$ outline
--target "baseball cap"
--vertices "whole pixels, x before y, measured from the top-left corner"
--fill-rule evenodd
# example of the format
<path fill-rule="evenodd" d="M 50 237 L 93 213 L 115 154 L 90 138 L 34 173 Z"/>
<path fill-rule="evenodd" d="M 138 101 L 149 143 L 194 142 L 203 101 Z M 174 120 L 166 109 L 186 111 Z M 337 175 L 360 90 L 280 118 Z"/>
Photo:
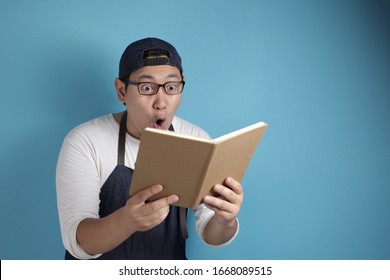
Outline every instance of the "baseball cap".
<path fill-rule="evenodd" d="M 156 38 L 145 38 L 140 40 L 139 40 L 132 43 L 125 49 L 120 60 L 119 67 L 119 79 L 122 79 L 129 75 L 133 72 L 141 68 L 146 66 L 159 65 L 169 65 L 177 67 L 182 74 L 183 71 L 181 62 L 181 58 L 174 46 L 167 42 L 163 40 Z M 163 57 L 148 58 L 144 56 L 149 51 L 153 50 L 160 50 L 164 52 L 167 56 L 167 58 Z"/>

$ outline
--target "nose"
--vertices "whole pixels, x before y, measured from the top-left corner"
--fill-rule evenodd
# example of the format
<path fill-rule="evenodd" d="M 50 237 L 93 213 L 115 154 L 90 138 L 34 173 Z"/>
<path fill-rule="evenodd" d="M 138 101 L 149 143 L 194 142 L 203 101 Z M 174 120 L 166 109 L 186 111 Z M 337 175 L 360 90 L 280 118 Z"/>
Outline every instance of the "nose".
<path fill-rule="evenodd" d="M 153 108 L 157 110 L 164 110 L 167 106 L 167 102 L 166 98 L 167 96 L 164 91 L 163 87 L 159 87 L 158 92 L 154 95 L 155 99 L 154 101 Z"/>

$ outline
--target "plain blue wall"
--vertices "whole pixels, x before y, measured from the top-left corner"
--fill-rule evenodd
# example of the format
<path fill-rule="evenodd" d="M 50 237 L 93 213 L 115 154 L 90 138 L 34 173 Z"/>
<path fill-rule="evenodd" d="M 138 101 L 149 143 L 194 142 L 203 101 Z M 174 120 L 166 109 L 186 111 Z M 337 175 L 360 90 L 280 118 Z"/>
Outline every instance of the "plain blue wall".
<path fill-rule="evenodd" d="M 172 42 L 182 55 L 187 82 L 179 115 L 203 127 L 214 137 L 257 121 L 267 121 L 270 126 L 252 161 L 244 180 L 245 203 L 240 214 L 241 233 L 231 246 L 223 249 L 211 249 L 204 246 L 195 234 L 191 222 L 187 256 L 194 259 L 390 259 L 390 6 L 388 1 L 361 0 L 357 1 L 313 1 L 307 0 L 253 1 L 104 1 L 0 0 L 0 89 L 1 95 L 0 180 L 0 259 L 63 259 L 63 250 L 57 215 L 55 185 L 55 169 L 58 153 L 66 133 L 76 125 L 95 117 L 124 109 L 116 99 L 113 84 L 120 55 L 128 43 L 146 36 L 157 36 Z"/>

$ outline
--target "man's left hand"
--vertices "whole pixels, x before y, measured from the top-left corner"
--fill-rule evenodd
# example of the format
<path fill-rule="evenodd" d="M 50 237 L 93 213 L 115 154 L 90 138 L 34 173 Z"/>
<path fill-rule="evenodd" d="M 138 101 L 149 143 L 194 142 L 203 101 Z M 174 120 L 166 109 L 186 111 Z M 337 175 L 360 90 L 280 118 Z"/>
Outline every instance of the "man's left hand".
<path fill-rule="evenodd" d="M 215 218 L 219 224 L 228 227 L 232 226 L 236 223 L 236 218 L 243 202 L 243 198 L 244 194 L 243 189 L 240 183 L 234 179 L 229 177 L 224 181 L 224 185 L 217 184 L 212 188 L 219 196 L 206 196 L 203 200 L 206 206 L 215 212 Z"/>

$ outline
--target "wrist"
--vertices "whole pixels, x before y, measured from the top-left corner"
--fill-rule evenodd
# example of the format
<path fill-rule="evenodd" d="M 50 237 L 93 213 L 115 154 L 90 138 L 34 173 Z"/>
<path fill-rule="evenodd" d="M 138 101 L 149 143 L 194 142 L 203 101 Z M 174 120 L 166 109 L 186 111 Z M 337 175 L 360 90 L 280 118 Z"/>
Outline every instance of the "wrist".
<path fill-rule="evenodd" d="M 205 242 L 210 245 L 217 246 L 224 244 L 233 238 L 237 233 L 239 227 L 237 218 L 235 218 L 231 221 L 228 222 L 218 219 L 215 215 L 213 220 L 213 218 L 209 221 L 204 230 L 202 237 Z"/>
<path fill-rule="evenodd" d="M 224 228 L 229 229 L 227 228 L 232 228 L 237 226 L 237 219 L 235 216 L 235 218 L 229 221 L 223 220 L 217 218 L 216 221 L 218 224 Z"/>
<path fill-rule="evenodd" d="M 126 214 L 126 211 L 124 207 L 120 208 L 116 211 L 116 225 L 119 230 L 123 233 L 128 236 L 131 236 L 135 231 L 130 220 Z"/>

